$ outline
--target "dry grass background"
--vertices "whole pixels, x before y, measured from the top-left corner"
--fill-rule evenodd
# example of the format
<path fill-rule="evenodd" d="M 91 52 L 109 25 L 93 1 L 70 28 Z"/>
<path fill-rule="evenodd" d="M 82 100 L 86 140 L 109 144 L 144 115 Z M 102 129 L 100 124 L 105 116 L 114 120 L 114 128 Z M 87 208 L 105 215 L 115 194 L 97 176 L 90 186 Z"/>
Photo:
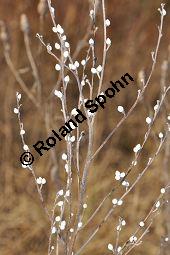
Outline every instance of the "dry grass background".
<path fill-rule="evenodd" d="M 39 255 L 47 254 L 47 242 L 49 227 L 39 201 L 33 181 L 28 171 L 22 169 L 19 162 L 19 156 L 21 152 L 21 144 L 18 125 L 16 117 L 13 113 L 13 109 L 16 103 L 15 95 L 16 91 L 22 91 L 9 70 L 5 62 L 2 44 L 0 50 L 0 99 L 1 103 L 0 128 L 0 214 L 0 255 Z M 162 1 L 156 0 L 110 0 L 106 1 L 106 10 L 112 24 L 108 34 L 112 40 L 112 45 L 107 62 L 104 88 L 107 87 L 110 80 L 116 81 L 124 72 L 129 72 L 135 79 L 135 85 L 129 87 L 108 103 L 106 109 L 100 112 L 98 119 L 101 124 L 95 127 L 97 147 L 120 117 L 116 110 L 117 104 L 128 108 L 134 100 L 139 86 L 137 79 L 139 71 L 143 68 L 148 75 L 151 60 L 150 53 L 154 48 L 157 38 L 157 26 L 159 22 L 159 16 L 157 9 Z M 99 154 L 92 167 L 89 180 L 87 218 L 91 213 L 92 208 L 102 199 L 104 195 L 114 184 L 114 170 L 125 170 L 132 157 L 132 149 L 136 143 L 141 142 L 146 130 L 145 119 L 160 93 L 161 64 L 168 55 L 168 47 L 170 40 L 170 2 L 165 0 L 167 15 L 164 26 L 158 64 L 150 87 L 147 91 L 143 101 L 137 108 L 131 117 Z M 10 35 L 11 52 L 13 61 L 17 68 L 29 67 L 25 51 L 23 37 L 19 24 L 20 15 L 25 12 L 30 20 L 31 32 L 31 45 L 43 84 L 43 103 L 56 82 L 56 73 L 54 69 L 54 60 L 48 55 L 44 49 L 38 54 L 40 43 L 35 37 L 36 32 L 42 32 L 47 41 L 54 41 L 54 37 L 51 32 L 51 21 L 48 13 L 45 17 L 44 26 L 40 26 L 39 17 L 37 13 L 38 0 L 0 0 L 0 19 L 6 22 Z M 90 254 L 95 255 L 105 254 L 107 243 L 115 238 L 115 228 L 119 215 L 126 219 L 127 225 L 122 235 L 122 240 L 132 232 L 137 224 L 150 209 L 161 187 L 165 185 L 165 175 L 163 169 L 164 154 L 162 153 L 136 188 L 131 193 L 122 209 L 112 216 L 106 226 L 99 233 L 83 254 Z M 89 5 L 88 0 L 61 0 L 55 0 L 55 4 L 58 23 L 62 24 L 74 49 L 78 42 L 85 34 L 89 19 L 88 15 Z M 28 145 L 32 145 L 41 138 L 47 137 L 46 127 L 43 119 L 24 93 L 22 99 L 23 106 L 22 115 L 27 134 L 26 139 Z M 150 234 L 145 237 L 145 242 L 131 253 L 137 255 L 159 255 L 161 237 L 166 234 L 166 218 L 164 210 L 157 218 L 150 230 Z M 37 158 L 35 164 L 37 174 L 45 176 L 48 182 L 44 192 L 46 200 L 50 204 L 54 195 L 50 190 L 55 188 L 56 183 L 51 175 L 53 166 L 50 159 L 50 153 L 46 153 L 42 158 Z M 155 148 L 154 142 L 157 138 L 153 131 L 152 137 L 145 147 L 139 168 L 143 166 L 148 156 Z M 62 180 L 62 169 L 61 154 L 63 150 L 62 142 L 56 149 L 56 155 L 59 167 L 59 173 Z M 85 237 L 95 227 L 95 220 L 78 241 L 79 246 Z M 31 90 L 33 79 L 29 71 L 23 77 Z M 71 84 L 70 93 L 70 103 L 74 105 L 76 92 L 73 84 Z M 163 127 L 162 120 L 164 113 L 159 118 L 154 131 L 160 131 Z M 97 36 L 99 54 L 102 44 L 101 32 Z M 51 108 L 57 112 L 56 100 L 51 98 Z M 56 125 L 60 127 L 60 121 L 53 117 L 52 128 Z M 110 205 L 109 201 L 97 219 L 99 220 Z M 102 21 L 99 14 L 98 22 Z M 166 255 L 170 254 L 167 248 Z"/>

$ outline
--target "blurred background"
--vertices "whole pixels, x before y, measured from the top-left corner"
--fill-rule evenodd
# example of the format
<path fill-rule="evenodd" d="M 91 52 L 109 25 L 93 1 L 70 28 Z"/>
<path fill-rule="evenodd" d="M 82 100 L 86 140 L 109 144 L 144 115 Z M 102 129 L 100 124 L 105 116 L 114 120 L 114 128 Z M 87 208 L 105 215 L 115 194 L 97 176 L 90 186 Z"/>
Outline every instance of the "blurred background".
<path fill-rule="evenodd" d="M 0 0 L 0 17 L 1 33 L 0 56 L 0 99 L 1 103 L 0 130 L 0 255 L 42 255 L 47 254 L 49 224 L 40 204 L 35 185 L 29 172 L 21 167 L 19 160 L 22 148 L 17 117 L 13 111 L 16 104 L 16 90 L 22 94 L 22 110 L 21 114 L 26 132 L 26 142 L 30 147 L 40 139 L 44 140 L 49 136 L 51 128 L 57 130 L 62 124 L 60 105 L 58 101 L 51 92 L 56 85 L 59 89 L 61 84 L 57 83 L 58 75 L 54 68 L 56 63 L 36 37 L 36 33 L 42 34 L 45 41 L 54 45 L 56 38 L 52 30 L 52 24 L 48 10 L 42 9 L 38 0 Z M 120 119 L 120 114 L 116 109 L 118 105 L 123 105 L 125 109 L 129 109 L 136 97 L 137 91 L 140 87 L 139 76 L 143 73 L 147 78 L 152 63 L 151 54 L 156 44 L 158 35 L 157 26 L 160 21 L 160 16 L 157 10 L 162 2 L 158 0 L 106 0 L 106 13 L 112 24 L 108 29 L 108 35 L 113 42 L 108 54 L 103 89 L 109 87 L 109 80 L 116 81 L 127 71 L 135 80 L 134 85 L 130 85 L 113 99 L 109 101 L 105 110 L 99 112 L 95 128 L 95 143 L 93 147 L 97 148 Z M 87 207 L 84 221 L 88 218 L 107 192 L 115 185 L 114 174 L 116 170 L 125 171 L 133 158 L 133 147 L 138 143 L 142 143 L 146 128 L 145 117 L 151 114 L 162 89 L 161 79 L 164 73 L 164 61 L 169 61 L 170 28 L 170 1 L 164 1 L 167 13 L 163 29 L 163 34 L 156 68 L 149 87 L 146 92 L 142 101 L 123 126 L 96 157 L 90 171 L 87 194 Z M 127 198 L 122 208 L 116 211 L 105 226 L 99 232 L 82 254 L 104 255 L 108 253 L 107 248 L 108 242 L 114 243 L 119 216 L 125 219 L 127 223 L 121 234 L 120 242 L 126 241 L 136 228 L 139 222 L 146 216 L 160 192 L 160 188 L 166 185 L 170 179 L 169 158 L 169 141 L 167 140 L 164 148 L 144 177 Z M 89 25 L 89 11 L 92 7 L 91 1 L 85 0 L 57 0 L 52 1 L 56 11 L 56 22 L 62 25 L 64 29 L 76 60 L 80 61 L 85 55 L 87 48 Z M 45 200 L 50 207 L 56 189 L 59 190 L 64 182 L 63 172 L 64 167 L 61 156 L 66 146 L 61 142 L 52 152 L 48 152 L 42 157 L 37 157 L 34 163 L 36 174 L 47 178 L 47 184 L 43 191 Z M 170 255 L 170 243 L 163 239 L 170 234 L 170 209 L 163 207 L 141 245 L 129 254 Z M 138 172 L 144 167 L 149 157 L 153 155 L 158 141 L 157 133 L 164 131 L 169 107 L 168 96 L 137 166 L 129 179 L 129 183 L 136 177 Z M 96 37 L 96 50 L 98 64 L 101 64 L 103 42 L 102 41 L 102 22 L 101 1 L 98 1 L 98 11 L 96 23 L 99 28 Z M 103 209 L 92 222 L 77 241 L 77 247 L 81 246 L 112 204 L 108 200 Z M 35 105 L 39 102 L 36 75 L 32 73 L 31 66 L 27 55 L 30 49 L 37 66 L 39 80 L 41 84 L 41 99 L 40 108 Z M 70 110 L 76 105 L 78 92 L 76 85 L 72 80 L 69 89 L 68 97 Z M 21 27 L 20 17 L 24 12 L 27 16 L 29 21 L 29 27 Z M 35 100 L 30 99 L 23 89 L 22 81 L 34 96 Z M 82 162 L 86 151 L 86 136 L 81 153 Z M 170 79 L 168 62 L 165 85 L 169 84 Z M 26 37 L 24 31 L 28 32 Z"/>

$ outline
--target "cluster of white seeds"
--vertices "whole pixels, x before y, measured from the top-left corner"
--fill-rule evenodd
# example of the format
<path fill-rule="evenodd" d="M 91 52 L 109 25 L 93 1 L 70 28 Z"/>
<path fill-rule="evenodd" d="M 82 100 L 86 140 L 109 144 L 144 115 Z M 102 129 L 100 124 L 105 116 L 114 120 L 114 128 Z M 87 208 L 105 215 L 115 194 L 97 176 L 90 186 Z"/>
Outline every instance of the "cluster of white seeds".
<path fill-rule="evenodd" d="M 37 184 L 42 185 L 46 184 L 46 179 L 41 177 L 38 177 L 36 180 Z"/>
<path fill-rule="evenodd" d="M 121 206 L 123 204 L 123 200 L 119 199 L 119 200 L 115 198 L 113 200 L 112 198 L 112 203 L 113 205 L 117 205 Z"/>
<path fill-rule="evenodd" d="M 102 66 L 100 65 L 96 68 L 92 67 L 91 69 L 91 73 L 94 74 L 99 74 L 102 70 Z"/>
<path fill-rule="evenodd" d="M 61 27 L 62 26 L 58 24 L 57 26 L 52 28 L 52 31 L 55 33 L 63 34 L 64 33 L 64 29 Z"/>
<path fill-rule="evenodd" d="M 66 41 L 66 37 L 64 34 L 64 30 L 59 23 L 57 26 L 52 28 L 52 31 L 59 34 L 62 43 L 62 47 L 64 45 L 65 49 L 63 53 L 64 58 L 67 59 L 70 53 L 70 44 Z M 120 181 L 126 176 L 125 172 L 115 171 L 115 180 Z M 59 226 L 60 230 L 64 230 L 66 226 L 66 221 L 61 221 L 61 216 L 56 216 L 55 221 L 60 222 Z M 99 75 L 103 69 L 101 65 L 91 68 L 91 73 Z M 107 249 L 118 254 L 122 251 L 122 248 L 119 246 L 115 252 L 113 246 L 110 242 Z M 69 68 L 74 71 L 80 66 L 79 61 L 74 62 L 69 64 Z M 114 205 L 122 205 L 124 200 L 114 198 L 111 203 Z M 122 226 L 126 226 L 126 221 L 121 219 L 120 223 L 117 227 L 117 231 L 120 231 Z M 160 8 L 158 10 L 162 16 L 166 16 L 166 12 L 162 3 Z M 54 90 L 54 95 L 61 99 L 63 98 L 62 92 L 58 90 Z M 38 184 L 45 184 L 46 182 L 45 178 L 39 177 L 36 180 Z M 70 142 L 75 142 L 75 136 L 66 136 L 65 139 Z M 128 240 L 132 243 L 137 243 L 137 236 L 131 236 Z M 141 150 L 141 145 L 137 144 L 132 150 L 136 153 Z M 110 38 L 106 38 L 105 42 L 109 49 L 112 42 Z M 90 47 L 94 47 L 95 42 L 93 38 L 89 38 L 89 43 Z M 117 108 L 118 112 L 125 114 L 123 106 L 118 106 Z M 149 126 L 152 122 L 152 118 L 148 116 L 146 118 L 146 122 Z M 109 27 L 111 23 L 109 19 L 105 19 L 105 27 Z M 70 77 L 68 75 L 64 77 L 64 81 L 66 84 L 70 81 Z M 159 109 L 159 100 L 157 100 L 157 104 L 153 107 L 155 112 Z M 68 158 L 66 153 L 62 153 L 62 160 L 67 161 Z M 55 67 L 56 72 L 61 70 L 61 65 L 57 63 Z M 58 50 L 62 49 L 60 43 L 55 43 L 55 48 Z M 63 196 L 65 191 L 61 190 L 57 192 L 57 196 Z M 71 111 L 71 115 L 75 116 L 77 113 L 76 107 Z M 57 203 L 58 207 L 63 207 L 64 202 L 62 200 Z M 93 20 L 95 13 L 94 15 L 94 10 L 90 10 L 90 16 Z M 80 62 L 83 67 L 86 65 L 87 61 L 84 59 Z M 141 228 L 145 226 L 144 220 L 138 223 Z M 57 232 L 57 228 L 53 226 L 52 231 L 53 235 Z M 155 205 L 156 209 L 160 207 L 160 201 L 157 201 Z M 128 182 L 124 180 L 122 183 L 123 186 L 129 186 Z M 53 49 L 49 43 L 47 46 L 47 50 L 50 51 Z M 69 168 L 67 162 L 65 165 L 65 169 L 68 174 Z M 81 81 L 81 85 L 84 86 L 86 81 L 88 83 L 88 79 L 84 80 Z M 161 131 L 158 136 L 161 140 L 164 136 Z M 78 222 L 78 228 L 81 228 L 83 224 L 82 222 Z M 22 129 L 20 132 L 21 136 L 25 134 L 25 130 Z M 161 194 L 165 194 L 165 188 L 161 188 Z M 14 108 L 14 113 L 18 114 L 19 110 L 16 108 Z M 65 192 L 65 196 L 69 196 L 70 194 L 69 190 Z M 22 99 L 21 98 L 21 94 L 17 93 L 18 100 Z M 29 149 L 27 145 L 24 145 L 24 151 Z M 69 232 L 73 233 L 75 229 L 70 228 Z M 54 16 L 54 9 L 55 8 L 51 7 L 51 11 Z M 87 204 L 83 204 L 83 208 L 85 209 L 87 208 Z M 88 111 L 87 114 L 90 116 L 94 115 Z M 170 114 L 166 119 L 170 120 Z M 165 238 L 165 242 L 169 240 L 168 238 Z M 135 160 L 134 165 L 138 164 Z M 53 251 L 54 246 L 50 247 Z"/>
<path fill-rule="evenodd" d="M 110 242 L 107 247 L 108 247 L 108 250 L 114 252 L 114 248 L 112 244 Z M 119 253 L 122 249 L 122 247 L 120 245 L 117 249 L 117 253 Z"/>
<path fill-rule="evenodd" d="M 117 231 L 121 231 L 123 225 L 124 227 L 126 225 L 126 221 L 122 219 L 120 220 L 120 224 L 116 227 Z"/>
<path fill-rule="evenodd" d="M 65 140 L 72 143 L 75 142 L 76 139 L 75 136 L 71 136 L 67 135 L 66 137 L 65 135 Z"/>
<path fill-rule="evenodd" d="M 69 68 L 74 71 L 77 69 L 76 65 L 74 64 L 69 64 Z"/>
<path fill-rule="evenodd" d="M 61 222 L 59 226 L 60 229 L 63 230 L 65 229 L 66 225 L 66 221 L 65 220 L 61 221 Z"/>
<path fill-rule="evenodd" d="M 115 180 L 120 181 L 124 178 L 126 174 L 124 173 L 126 172 L 122 172 L 116 171 L 115 174 Z M 125 180 L 122 181 L 122 186 L 129 187 L 129 182 Z"/>
<path fill-rule="evenodd" d="M 121 172 L 117 171 L 115 173 L 115 180 L 120 180 L 125 177 L 125 172 Z"/>
<path fill-rule="evenodd" d="M 165 16 L 166 14 L 166 10 L 164 8 L 164 4 L 161 4 L 161 10 L 159 7 L 158 10 L 160 12 L 161 16 Z"/>

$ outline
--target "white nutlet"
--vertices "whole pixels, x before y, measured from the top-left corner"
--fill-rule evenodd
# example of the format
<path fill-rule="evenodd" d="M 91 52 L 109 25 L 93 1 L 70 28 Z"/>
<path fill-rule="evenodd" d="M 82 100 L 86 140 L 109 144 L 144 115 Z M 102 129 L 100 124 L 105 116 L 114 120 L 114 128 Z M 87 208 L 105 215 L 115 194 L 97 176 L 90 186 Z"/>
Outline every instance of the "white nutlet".
<path fill-rule="evenodd" d="M 56 204 L 60 207 L 63 206 L 64 201 L 63 203 L 63 201 L 60 201 Z"/>
<path fill-rule="evenodd" d="M 53 27 L 52 30 L 55 34 L 56 33 L 59 31 L 57 31 L 57 27 Z"/>
<path fill-rule="evenodd" d="M 58 97 L 58 98 L 62 98 L 63 96 L 62 92 L 57 90 L 55 90 L 54 93 L 54 95 Z"/>
<path fill-rule="evenodd" d="M 61 66 L 58 64 L 55 65 L 55 70 L 60 71 L 61 70 Z"/>
<path fill-rule="evenodd" d="M 112 204 L 115 205 L 119 202 L 118 201 L 115 197 L 112 201 Z"/>
<path fill-rule="evenodd" d="M 21 98 L 21 94 L 17 92 L 17 99 L 20 100 Z"/>
<path fill-rule="evenodd" d="M 142 220 L 139 224 L 140 227 L 144 227 L 145 224 Z"/>
<path fill-rule="evenodd" d="M 110 46 L 111 45 L 111 41 L 110 38 L 107 38 L 106 40 L 106 44 Z"/>
<path fill-rule="evenodd" d="M 55 219 L 56 222 L 59 222 L 61 220 L 60 216 L 56 216 Z"/>
<path fill-rule="evenodd" d="M 124 109 L 123 106 L 118 106 L 117 108 L 118 112 L 123 113 L 124 113 Z"/>
<path fill-rule="evenodd" d="M 56 227 L 52 227 L 52 234 L 55 234 L 57 231 Z"/>
<path fill-rule="evenodd" d="M 67 42 L 65 42 L 65 47 L 68 48 L 70 47 L 70 44 Z"/>
<path fill-rule="evenodd" d="M 122 220 L 121 225 L 124 226 L 126 225 L 126 221 L 124 220 Z"/>
<path fill-rule="evenodd" d="M 121 179 L 121 173 L 118 171 L 116 171 L 115 174 L 115 180 L 117 180 L 117 181 Z"/>
<path fill-rule="evenodd" d="M 61 196 L 65 193 L 64 192 L 62 189 L 58 191 L 58 195 Z"/>
<path fill-rule="evenodd" d="M 122 249 L 120 245 L 117 249 L 118 254 Z"/>
<path fill-rule="evenodd" d="M 75 140 L 75 136 L 73 136 L 70 138 L 70 142 L 74 142 Z"/>
<path fill-rule="evenodd" d="M 25 144 L 23 147 L 24 150 L 27 151 L 29 150 L 28 146 Z"/>
<path fill-rule="evenodd" d="M 117 204 L 120 206 L 123 204 L 123 200 L 120 199 L 120 201 L 119 199 Z"/>
<path fill-rule="evenodd" d="M 164 135 L 163 134 L 161 131 L 159 134 L 159 138 L 162 139 Z"/>
<path fill-rule="evenodd" d="M 24 135 L 25 134 L 25 130 L 23 129 L 20 130 L 20 135 Z"/>
<path fill-rule="evenodd" d="M 155 204 L 156 208 L 158 208 L 160 207 L 160 201 L 157 201 L 156 206 Z"/>
<path fill-rule="evenodd" d="M 84 66 L 85 66 L 86 62 L 84 59 L 81 61 L 81 65 Z"/>
<path fill-rule="evenodd" d="M 71 115 L 75 116 L 76 114 L 77 116 L 77 109 L 75 107 L 73 110 L 72 108 Z"/>
<path fill-rule="evenodd" d="M 107 247 L 108 247 L 108 250 L 113 251 L 113 245 L 109 243 Z"/>
<path fill-rule="evenodd" d="M 89 44 L 92 45 L 94 45 L 94 41 L 91 37 L 89 40 Z"/>
<path fill-rule="evenodd" d="M 136 153 L 141 150 L 141 145 L 139 144 L 137 144 L 133 149 L 134 152 Z"/>
<path fill-rule="evenodd" d="M 67 75 L 64 79 L 64 80 L 67 84 L 70 80 L 70 77 Z"/>
<path fill-rule="evenodd" d="M 58 24 L 57 26 L 57 30 L 56 30 L 59 34 L 63 34 L 64 32 L 63 27 L 62 29 L 61 25 Z"/>
<path fill-rule="evenodd" d="M 92 74 L 96 74 L 97 72 L 97 71 L 94 67 L 92 68 L 91 69 Z"/>
<path fill-rule="evenodd" d="M 68 154 L 64 153 L 62 155 L 62 160 L 67 160 L 67 155 Z"/>
<path fill-rule="evenodd" d="M 60 225 L 60 229 L 63 230 L 64 230 L 66 225 L 66 221 L 61 221 Z"/>
<path fill-rule="evenodd" d="M 77 69 L 78 68 L 80 64 L 79 63 L 78 61 L 75 61 L 74 65 Z"/>
<path fill-rule="evenodd" d="M 161 190 L 161 194 L 164 194 L 166 190 L 164 189 L 166 188 L 162 188 Z"/>
<path fill-rule="evenodd" d="M 65 59 L 66 58 L 69 56 L 69 52 L 68 51 L 64 51 L 63 56 L 64 54 Z"/>
<path fill-rule="evenodd" d="M 106 27 L 110 26 L 110 24 L 111 24 L 109 19 L 106 19 L 105 22 Z"/>
<path fill-rule="evenodd" d="M 101 73 L 100 72 L 102 71 L 102 66 L 100 64 L 97 68 L 97 72 Z"/>
<path fill-rule="evenodd" d="M 42 185 L 46 184 L 46 179 L 44 178 L 42 178 Z"/>
<path fill-rule="evenodd" d="M 146 123 L 149 124 L 152 122 L 152 119 L 149 117 L 146 118 Z"/>
<path fill-rule="evenodd" d="M 81 228 L 83 224 L 81 223 L 83 222 L 79 222 L 78 224 L 78 228 Z"/>
<path fill-rule="evenodd" d="M 58 51 L 61 47 L 60 44 L 56 43 L 55 44 L 55 47 Z"/>
<path fill-rule="evenodd" d="M 17 114 L 19 113 L 19 110 L 16 108 L 14 108 L 14 113 Z"/>

